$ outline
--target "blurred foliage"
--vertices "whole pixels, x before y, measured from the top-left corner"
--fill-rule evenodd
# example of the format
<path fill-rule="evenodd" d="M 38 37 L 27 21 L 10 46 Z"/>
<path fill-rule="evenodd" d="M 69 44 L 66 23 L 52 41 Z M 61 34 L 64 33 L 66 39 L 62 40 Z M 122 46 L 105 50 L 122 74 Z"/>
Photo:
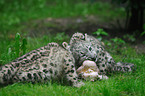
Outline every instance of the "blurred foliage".
<path fill-rule="evenodd" d="M 87 16 L 93 14 L 93 15 L 97 15 L 101 19 L 105 21 L 106 20 L 110 20 L 114 19 L 118 17 L 124 17 L 124 10 L 123 10 L 119 8 L 113 8 L 109 3 L 105 2 L 94 2 L 94 0 L 92 4 L 89 0 L 0 0 L 0 32 L 9 32 L 7 31 L 16 32 L 16 31 L 20 32 L 24 25 L 21 23 L 36 19 L 39 19 L 51 17 L 56 18 L 82 16 Z M 109 15 L 108 13 L 109 11 Z"/>
<path fill-rule="evenodd" d="M 104 29 L 99 28 L 96 32 L 93 32 L 93 34 L 97 35 L 97 39 L 100 41 L 104 41 L 102 42 L 103 46 L 105 42 L 105 46 L 109 49 L 112 50 L 116 51 L 115 50 L 119 52 L 121 48 L 125 46 L 126 43 L 125 40 L 123 40 L 126 39 L 129 41 L 129 40 L 133 42 L 135 41 L 133 40 L 136 40 L 134 36 L 132 35 L 128 35 L 130 34 L 125 35 L 124 34 L 124 39 L 117 37 L 109 39 L 110 40 L 103 40 L 104 35 L 105 36 L 108 37 L 109 36 L 108 33 L 103 30 Z"/>
<path fill-rule="evenodd" d="M 26 38 L 24 38 L 22 42 L 21 48 L 23 52 L 24 55 L 26 52 L 27 46 L 26 48 L 27 42 Z"/>
<path fill-rule="evenodd" d="M 131 34 L 126 34 L 122 37 L 128 41 L 133 42 L 135 42 L 136 41 L 135 34 L 129 35 Z"/>
<path fill-rule="evenodd" d="M 27 42 L 26 44 L 27 40 L 26 39 L 21 37 L 20 34 L 21 33 L 16 33 L 15 36 L 16 37 L 12 40 L 8 38 L 0 42 L 0 46 L 1 44 L 0 49 L 1 50 L 0 53 L 1 62 L 6 62 L 14 60 L 16 58 L 17 58 L 22 55 L 25 54 L 27 47 L 26 48 Z"/>
<path fill-rule="evenodd" d="M 108 33 L 103 30 L 104 29 L 99 28 L 96 32 L 93 32 L 93 34 L 97 35 L 97 38 L 100 42 L 102 40 L 102 36 L 108 36 Z"/>
<path fill-rule="evenodd" d="M 59 32 L 61 33 L 57 33 L 55 37 L 54 37 L 56 41 L 60 42 L 70 39 L 68 38 L 70 37 L 63 32 Z"/>
<path fill-rule="evenodd" d="M 117 45 L 114 47 L 119 47 L 121 45 L 125 44 L 125 41 L 123 39 L 119 38 L 115 37 L 117 38 L 113 38 L 111 39 L 115 44 L 113 45 Z"/>
<path fill-rule="evenodd" d="M 127 8 L 131 8 L 130 7 L 133 2 L 134 5 L 132 6 L 136 8 L 140 6 L 142 7 L 145 7 L 145 1 L 144 0 L 140 0 L 138 3 L 138 0 L 113 0 L 111 1 L 121 5 L 122 4 L 126 4 L 127 2 Z"/>
<path fill-rule="evenodd" d="M 135 32 L 140 34 L 143 30 L 144 18 L 145 1 L 145 0 L 112 0 L 112 2 L 114 2 L 120 5 L 124 5 L 126 9 L 126 15 L 127 13 L 126 18 L 126 30 L 129 30 L 131 34 L 132 33 L 133 33 Z"/>
<path fill-rule="evenodd" d="M 144 36 L 145 34 L 145 23 L 143 26 L 144 31 L 140 34 L 140 36 Z"/>
<path fill-rule="evenodd" d="M 21 38 L 19 33 L 18 32 L 15 36 L 15 42 L 14 46 L 16 55 L 16 57 L 19 57 L 20 51 L 20 47 L 21 46 L 20 42 L 21 44 L 20 39 Z"/>
<path fill-rule="evenodd" d="M 8 50 L 8 54 L 11 56 L 13 56 L 13 58 L 16 58 L 24 54 L 25 54 L 27 47 L 26 49 L 27 41 L 25 38 L 21 38 L 20 33 L 16 33 L 15 38 L 14 44 L 13 42 L 11 45 L 8 46 L 10 46 Z"/>
<path fill-rule="evenodd" d="M 68 35 L 64 34 L 64 32 L 60 33 L 58 33 L 54 35 L 49 34 L 47 35 L 42 36 L 41 38 L 39 37 L 31 38 L 33 37 L 26 37 L 26 39 L 24 35 L 20 35 L 20 33 L 16 33 L 14 38 L 12 39 L 8 38 L 6 34 L 5 38 L 6 36 L 5 40 L 0 40 L 0 65 L 3 64 L 5 64 L 25 54 L 26 53 L 38 48 L 46 45 L 51 42 L 56 42 L 60 44 L 65 41 L 68 41 L 69 37 L 68 39 Z"/>

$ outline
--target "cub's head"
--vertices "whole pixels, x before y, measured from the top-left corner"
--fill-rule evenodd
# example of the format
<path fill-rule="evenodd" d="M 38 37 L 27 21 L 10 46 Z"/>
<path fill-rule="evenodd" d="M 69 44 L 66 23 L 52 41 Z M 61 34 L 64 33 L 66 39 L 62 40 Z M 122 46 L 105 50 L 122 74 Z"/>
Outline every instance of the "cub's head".
<path fill-rule="evenodd" d="M 70 50 L 75 58 L 75 59 L 79 60 L 77 59 L 81 60 L 79 62 L 82 64 L 84 60 L 89 60 L 96 61 L 97 52 L 95 51 L 97 51 L 95 46 L 91 43 L 87 41 L 82 40 L 82 41 L 74 43 L 74 44 L 70 46 Z"/>

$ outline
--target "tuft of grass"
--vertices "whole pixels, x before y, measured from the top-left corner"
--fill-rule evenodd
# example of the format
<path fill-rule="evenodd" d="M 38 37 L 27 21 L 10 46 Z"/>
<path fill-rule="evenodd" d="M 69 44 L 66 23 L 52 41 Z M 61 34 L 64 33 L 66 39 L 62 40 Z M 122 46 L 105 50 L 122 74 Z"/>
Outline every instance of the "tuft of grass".
<path fill-rule="evenodd" d="M 46 45 L 51 42 L 56 42 L 60 44 L 61 46 L 62 42 L 67 41 L 68 41 L 69 38 L 67 34 L 66 36 L 63 32 L 61 33 L 57 33 L 55 37 L 55 35 L 50 35 L 52 34 L 45 35 L 40 38 L 41 37 L 30 38 L 32 37 L 24 37 L 19 34 L 21 33 L 16 33 L 16 34 L 13 39 L 11 39 L 8 37 L 7 36 L 9 35 L 3 35 L 2 39 L 3 38 L 5 38 L 5 40 L 1 40 L 0 43 L 1 47 L 0 45 L 0 65 L 5 64 L 19 57 L 20 56 L 33 50 Z"/>

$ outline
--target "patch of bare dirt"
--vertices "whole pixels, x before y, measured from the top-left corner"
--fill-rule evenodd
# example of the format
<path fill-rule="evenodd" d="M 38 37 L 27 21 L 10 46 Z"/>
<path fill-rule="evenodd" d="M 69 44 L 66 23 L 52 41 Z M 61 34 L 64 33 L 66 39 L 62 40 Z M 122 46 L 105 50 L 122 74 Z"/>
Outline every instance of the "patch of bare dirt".
<path fill-rule="evenodd" d="M 67 18 L 59 18 L 55 19 L 53 18 L 49 18 L 38 20 L 30 21 L 29 23 L 25 23 L 26 27 L 27 26 L 24 30 L 24 32 L 28 32 L 30 36 L 38 36 L 50 33 L 53 34 L 55 34 L 59 32 L 64 32 L 69 35 L 71 35 L 76 32 L 79 32 L 91 34 L 96 31 L 97 31 L 98 28 L 102 28 L 107 32 L 111 33 L 111 36 L 115 36 L 115 35 L 123 32 L 122 27 L 123 27 L 123 23 L 121 26 L 118 22 L 118 20 L 109 22 L 103 22 L 100 20 L 95 16 L 85 16 L 87 17 Z M 120 20 L 119 22 L 121 22 Z"/>

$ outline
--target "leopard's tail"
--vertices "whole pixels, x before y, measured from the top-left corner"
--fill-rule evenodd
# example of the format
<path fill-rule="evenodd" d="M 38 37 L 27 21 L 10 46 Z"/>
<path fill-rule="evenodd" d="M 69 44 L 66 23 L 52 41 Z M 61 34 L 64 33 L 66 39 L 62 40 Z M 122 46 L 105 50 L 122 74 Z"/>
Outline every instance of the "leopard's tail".
<path fill-rule="evenodd" d="M 108 67 L 108 74 L 110 72 L 114 72 L 112 73 L 117 72 L 128 72 L 135 71 L 136 67 L 134 64 L 130 63 L 118 62 L 116 63 L 112 57 L 107 51 L 106 54 L 108 59 L 107 60 L 108 65 L 107 63 Z"/>
<path fill-rule="evenodd" d="M 114 66 L 112 70 L 115 72 L 128 72 L 135 71 L 136 67 L 135 65 L 131 63 L 117 62 Z"/>

